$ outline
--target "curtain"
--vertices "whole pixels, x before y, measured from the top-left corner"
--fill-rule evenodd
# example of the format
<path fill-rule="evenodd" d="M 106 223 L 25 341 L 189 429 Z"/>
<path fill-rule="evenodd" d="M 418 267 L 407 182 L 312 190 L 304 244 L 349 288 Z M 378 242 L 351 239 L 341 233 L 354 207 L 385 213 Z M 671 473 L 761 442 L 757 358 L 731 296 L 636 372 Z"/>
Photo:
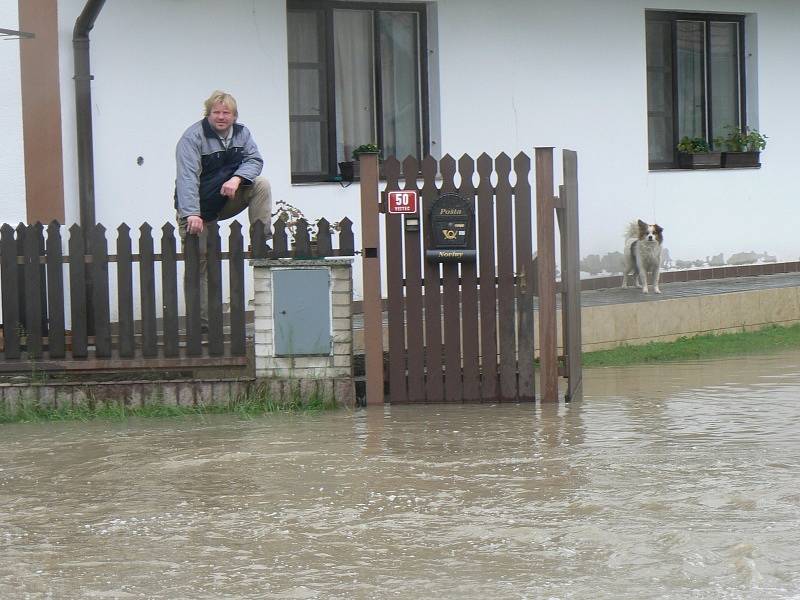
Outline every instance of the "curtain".
<path fill-rule="evenodd" d="M 646 27 L 647 77 L 649 160 L 655 162 L 672 162 L 674 147 L 673 136 L 672 60 L 672 43 L 671 24 L 667 22 L 649 22 Z"/>
<path fill-rule="evenodd" d="M 703 22 L 689 21 L 677 21 L 677 89 L 678 137 L 680 139 L 685 136 L 692 138 L 698 137 L 705 138 L 704 116 L 705 110 L 705 50 L 705 28 Z"/>
<path fill-rule="evenodd" d="M 384 156 L 395 156 L 401 160 L 410 155 L 421 158 L 419 90 L 418 35 L 417 15 L 412 13 L 390 12 L 380 12 L 378 20 L 380 47 L 383 144 Z"/>
<path fill-rule="evenodd" d="M 287 22 L 288 35 L 290 138 L 291 169 L 293 173 L 319 174 L 327 169 L 327 131 L 325 73 L 324 54 L 321 42 L 322 36 L 322 13 L 318 11 L 289 11 Z"/>
<path fill-rule="evenodd" d="M 739 129 L 741 110 L 739 104 L 740 95 L 739 90 L 739 53 L 738 24 L 734 23 L 715 22 L 710 24 L 711 81 L 712 137 L 726 137 L 730 132 L 730 128 Z"/>
<path fill-rule="evenodd" d="M 372 12 L 356 10 L 334 10 L 334 51 L 337 143 L 337 162 L 351 160 L 352 149 L 364 143 L 377 143 L 375 128 L 375 99 Z"/>

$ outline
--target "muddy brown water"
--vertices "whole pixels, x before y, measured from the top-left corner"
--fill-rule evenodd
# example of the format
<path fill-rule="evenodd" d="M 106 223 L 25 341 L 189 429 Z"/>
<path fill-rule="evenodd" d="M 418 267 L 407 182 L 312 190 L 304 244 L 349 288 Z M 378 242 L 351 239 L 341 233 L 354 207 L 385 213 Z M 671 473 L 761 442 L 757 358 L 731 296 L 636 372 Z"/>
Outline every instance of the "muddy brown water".
<path fill-rule="evenodd" d="M 231 417 L 0 426 L 0 598 L 541 598 L 545 599 L 592 598 L 799 598 L 800 582 L 800 352 L 775 355 L 669 365 L 587 370 L 585 399 L 565 406 L 419 406 L 241 420 Z"/>

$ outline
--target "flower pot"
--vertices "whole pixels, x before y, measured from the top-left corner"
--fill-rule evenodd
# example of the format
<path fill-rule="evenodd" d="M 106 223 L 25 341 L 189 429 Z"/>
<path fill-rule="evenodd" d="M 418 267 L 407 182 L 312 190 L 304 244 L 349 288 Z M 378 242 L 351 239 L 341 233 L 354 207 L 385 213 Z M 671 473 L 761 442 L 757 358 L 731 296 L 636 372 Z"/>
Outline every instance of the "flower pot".
<path fill-rule="evenodd" d="M 343 181 L 353 181 L 357 175 L 358 171 L 358 163 L 351 161 L 338 162 L 339 170 L 340 174 Z"/>
<path fill-rule="evenodd" d="M 728 168 L 751 167 L 760 167 L 760 152 L 756 151 L 746 151 L 742 152 L 722 152 L 722 168 Z"/>
<path fill-rule="evenodd" d="M 678 160 L 680 168 L 689 169 L 700 169 L 721 168 L 721 152 L 703 152 L 701 153 L 678 153 Z"/>

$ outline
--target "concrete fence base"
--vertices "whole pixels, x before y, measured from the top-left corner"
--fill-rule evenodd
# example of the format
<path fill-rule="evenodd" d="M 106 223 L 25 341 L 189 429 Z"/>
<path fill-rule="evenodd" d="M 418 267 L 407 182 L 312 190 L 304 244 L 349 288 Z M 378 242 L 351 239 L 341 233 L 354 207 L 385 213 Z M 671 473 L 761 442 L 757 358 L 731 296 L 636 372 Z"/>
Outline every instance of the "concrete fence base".
<path fill-rule="evenodd" d="M 10 414 L 25 406 L 37 406 L 46 410 L 121 406 L 136 408 L 152 405 L 162 405 L 198 408 L 205 406 L 231 406 L 250 397 L 263 398 L 281 404 L 290 403 L 299 399 L 304 403 L 315 398 L 341 406 L 353 407 L 355 403 L 355 391 L 352 378 L 319 380 L 289 379 L 265 379 L 189 380 L 98 382 L 25 382 L 0 384 L 0 409 Z"/>

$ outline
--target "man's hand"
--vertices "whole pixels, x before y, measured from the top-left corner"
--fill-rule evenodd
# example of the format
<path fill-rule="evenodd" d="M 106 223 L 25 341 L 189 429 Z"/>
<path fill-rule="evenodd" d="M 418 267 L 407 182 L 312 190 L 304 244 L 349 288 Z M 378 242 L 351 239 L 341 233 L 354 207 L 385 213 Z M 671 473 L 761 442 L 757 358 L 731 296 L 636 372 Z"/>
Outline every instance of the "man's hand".
<path fill-rule="evenodd" d="M 229 198 L 233 199 L 238 189 L 242 179 L 238 176 L 233 176 L 222 185 L 220 192 L 221 195 Z"/>
<path fill-rule="evenodd" d="M 204 226 L 202 218 L 199 216 L 194 215 L 187 218 L 186 230 L 188 234 L 198 234 L 202 233 Z"/>

